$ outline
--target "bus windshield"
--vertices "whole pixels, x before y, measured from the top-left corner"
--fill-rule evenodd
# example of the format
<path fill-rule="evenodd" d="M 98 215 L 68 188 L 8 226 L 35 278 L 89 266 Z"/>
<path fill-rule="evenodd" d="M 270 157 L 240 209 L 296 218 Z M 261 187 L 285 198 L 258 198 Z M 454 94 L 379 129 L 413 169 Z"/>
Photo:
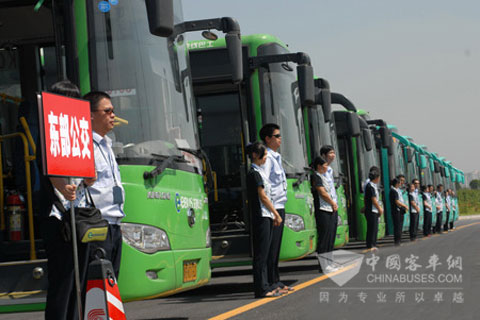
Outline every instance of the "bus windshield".
<path fill-rule="evenodd" d="M 412 161 L 408 163 L 408 175 L 407 180 L 410 184 L 413 180 L 413 179 L 417 179 L 419 178 L 417 172 L 418 172 L 418 168 L 416 159 L 417 155 L 415 151 L 413 150 L 412 149 L 413 155 Z"/>
<path fill-rule="evenodd" d="M 315 124 L 318 128 L 320 144 L 320 147 L 327 145 L 331 145 L 334 149 L 336 153 L 335 160 L 331 164 L 335 177 L 338 177 L 340 173 L 339 159 L 338 148 L 338 144 L 336 140 L 336 133 L 334 121 L 325 122 L 323 111 L 321 106 L 316 107 L 316 114 L 318 119 Z M 317 150 L 318 153 L 321 150 Z"/>
<path fill-rule="evenodd" d="M 116 116 L 126 120 L 114 129 L 112 134 L 113 148 L 118 159 L 136 163 L 150 161 L 152 157 L 182 156 L 178 148 L 191 149 L 198 149 L 198 142 L 195 135 L 196 120 L 192 106 L 191 75 L 186 53 L 186 40 L 182 34 L 172 38 L 161 38 L 150 34 L 144 0 L 120 1 L 106 13 L 100 11 L 93 1 L 88 1 L 89 34 L 91 41 L 92 88 L 108 92 L 111 96 Z M 180 2 L 174 2 L 175 24 L 184 20 Z"/>
<path fill-rule="evenodd" d="M 393 150 L 393 154 L 395 165 L 395 176 L 401 175 L 399 174 L 405 175 L 405 169 L 404 152 L 402 146 L 398 141 L 397 139 L 393 139 L 393 143 L 394 145 Z"/>
<path fill-rule="evenodd" d="M 424 185 L 433 184 L 433 180 L 432 173 L 430 166 L 430 162 L 428 160 L 427 162 L 427 166 L 424 170 Z"/>
<path fill-rule="evenodd" d="M 333 120 L 329 120 L 331 121 L 326 125 L 327 127 L 328 125 L 331 142 L 331 144 L 335 150 L 336 156 L 334 160 L 331 164 L 335 177 L 340 176 L 340 174 L 342 174 L 340 165 L 339 160 L 338 142 L 336 138 L 336 131 L 335 124 Z"/>
<path fill-rule="evenodd" d="M 307 166 L 306 145 L 304 138 L 303 116 L 299 96 L 298 85 L 296 81 L 296 72 L 291 67 L 287 68 L 285 63 L 271 63 L 261 69 L 260 75 L 262 98 L 264 102 L 263 108 L 266 122 L 275 123 L 279 125 L 282 136 L 282 145 L 279 150 L 282 155 L 283 165 L 287 174 L 297 174 L 303 172 L 303 168 Z M 268 55 L 289 53 L 286 49 L 274 43 L 260 46 L 258 49 L 258 55 Z"/>
<path fill-rule="evenodd" d="M 279 63 L 269 64 L 269 71 L 263 73 L 264 93 L 271 98 L 264 100 L 272 105 L 269 107 L 276 110 L 275 114 L 267 117 L 269 122 L 277 123 L 281 127 L 282 141 L 281 152 L 285 171 L 290 174 L 301 173 L 301 168 L 306 167 L 306 159 L 304 149 L 305 144 L 303 140 L 303 117 L 299 102 L 298 90 L 294 73 L 284 70 Z"/>

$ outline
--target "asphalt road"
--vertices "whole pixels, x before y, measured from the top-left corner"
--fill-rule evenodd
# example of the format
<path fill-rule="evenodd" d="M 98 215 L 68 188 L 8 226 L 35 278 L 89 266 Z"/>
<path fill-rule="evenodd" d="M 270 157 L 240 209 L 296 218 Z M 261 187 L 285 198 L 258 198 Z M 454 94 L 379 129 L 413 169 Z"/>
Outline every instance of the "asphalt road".
<path fill-rule="evenodd" d="M 456 223 L 456 229 L 449 233 L 426 238 L 420 237 L 416 242 L 409 242 L 406 235 L 402 246 L 394 247 L 391 238 L 379 241 L 379 252 L 365 252 L 362 244 L 352 244 L 343 250 L 336 250 L 333 259 L 341 269 L 326 276 L 318 271 L 318 260 L 312 256 L 302 260 L 281 263 L 281 278 L 285 283 L 297 289 L 293 292 L 279 298 L 253 299 L 251 269 L 247 267 L 215 269 L 210 283 L 201 288 L 166 298 L 126 303 L 124 306 L 128 319 L 294 319 L 425 319 L 480 319 L 480 216 L 471 219 L 463 219 Z M 0 319 L 43 319 L 43 312 L 0 315 Z"/>

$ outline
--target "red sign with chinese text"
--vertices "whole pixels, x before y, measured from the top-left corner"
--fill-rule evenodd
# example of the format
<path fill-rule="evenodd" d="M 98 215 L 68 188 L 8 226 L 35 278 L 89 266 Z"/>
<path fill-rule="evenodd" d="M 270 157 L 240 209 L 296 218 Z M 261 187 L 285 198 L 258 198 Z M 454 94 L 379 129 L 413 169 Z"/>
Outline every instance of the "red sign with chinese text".
<path fill-rule="evenodd" d="M 94 153 L 93 148 L 90 107 L 90 103 L 87 101 L 58 95 L 50 93 L 42 92 L 39 105 L 40 125 L 40 130 L 43 155 L 44 173 L 51 176 L 82 177 L 95 177 Z"/>

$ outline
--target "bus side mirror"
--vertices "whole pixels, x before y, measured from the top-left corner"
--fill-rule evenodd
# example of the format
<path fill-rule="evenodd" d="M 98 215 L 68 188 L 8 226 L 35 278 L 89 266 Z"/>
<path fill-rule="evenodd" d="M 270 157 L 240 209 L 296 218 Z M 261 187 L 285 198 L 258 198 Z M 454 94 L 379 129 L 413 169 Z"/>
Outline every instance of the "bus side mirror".
<path fill-rule="evenodd" d="M 321 97 L 322 95 L 322 110 L 324 117 L 324 119 L 326 123 L 330 121 L 331 115 L 331 109 L 332 111 L 331 104 L 331 98 L 330 91 L 327 89 L 323 89 L 320 92 Z"/>
<path fill-rule="evenodd" d="M 412 162 L 413 158 L 413 153 L 411 149 L 407 147 L 406 151 L 407 153 L 407 162 L 410 163 Z"/>
<path fill-rule="evenodd" d="M 303 106 L 313 106 L 315 103 L 314 84 L 313 71 L 313 67 L 305 64 L 297 65 L 297 70 L 298 82 L 301 104 Z"/>
<path fill-rule="evenodd" d="M 360 136 L 361 132 L 359 119 L 357 114 L 352 112 L 346 112 L 347 122 L 349 132 L 350 136 L 355 137 Z"/>
<path fill-rule="evenodd" d="M 380 134 L 381 138 L 382 148 L 388 148 L 391 143 L 391 135 L 389 130 L 385 127 L 380 127 Z"/>
<path fill-rule="evenodd" d="M 332 115 L 332 108 L 331 106 L 332 102 L 330 89 L 329 84 L 327 80 L 320 78 L 314 79 L 315 91 L 315 105 L 321 105 L 325 123 L 329 123 Z"/>
<path fill-rule="evenodd" d="M 422 154 L 421 156 L 420 154 L 420 169 L 424 169 L 427 168 L 427 161 L 426 156 Z"/>
<path fill-rule="evenodd" d="M 232 70 L 232 82 L 236 84 L 243 80 L 243 71 L 242 50 L 242 46 L 240 33 L 232 32 L 228 32 L 225 36 L 228 52 Z"/>
<path fill-rule="evenodd" d="M 433 160 L 434 159 L 429 158 L 430 169 L 433 173 L 435 170 L 435 164 Z"/>
<path fill-rule="evenodd" d="M 392 140 L 390 137 L 390 143 L 387 150 L 388 150 L 388 154 L 389 156 L 393 156 L 394 154 L 394 145 Z"/>
<path fill-rule="evenodd" d="M 366 151 L 371 151 L 373 147 L 372 144 L 372 142 L 370 134 L 369 129 L 363 129 L 362 131 L 364 144 Z"/>
<path fill-rule="evenodd" d="M 174 27 L 173 14 L 173 0 L 145 0 L 147 12 L 148 21 L 150 33 L 156 36 L 163 37 L 169 37 L 173 32 Z"/>

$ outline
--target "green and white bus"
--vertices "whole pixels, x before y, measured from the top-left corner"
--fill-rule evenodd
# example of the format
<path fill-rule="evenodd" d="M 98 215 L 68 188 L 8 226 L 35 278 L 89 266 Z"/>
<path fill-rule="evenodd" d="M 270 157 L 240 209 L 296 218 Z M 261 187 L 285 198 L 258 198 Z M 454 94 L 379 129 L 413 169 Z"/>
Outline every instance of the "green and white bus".
<path fill-rule="evenodd" d="M 376 147 L 373 131 L 370 129 L 365 117 L 366 113 L 362 110 L 357 110 L 351 101 L 350 101 L 342 95 L 338 95 L 338 101 L 346 110 L 333 111 L 337 132 L 339 151 L 339 156 L 341 160 L 342 171 L 346 173 L 348 183 L 346 189 L 349 227 L 350 237 L 363 242 L 366 238 L 366 219 L 364 213 L 364 185 L 368 177 L 369 170 L 372 166 L 376 166 L 380 168 L 380 155 Z M 379 217 L 378 233 L 377 238 L 380 239 L 385 236 L 385 214 Z M 332 104 L 337 102 L 332 95 Z"/>
<path fill-rule="evenodd" d="M 307 156 L 303 125 L 303 117 L 300 98 L 304 87 L 297 84 L 293 63 L 297 63 L 298 76 L 305 80 L 308 76 L 313 84 L 313 72 L 309 64 L 308 56 L 301 53 L 290 53 L 285 44 L 275 37 L 262 34 L 242 36 L 242 53 L 244 80 L 239 84 L 232 84 L 229 80 L 230 61 L 226 53 L 224 39 L 213 41 L 206 40 L 189 42 L 190 59 L 197 111 L 200 143 L 209 160 L 213 179 L 212 187 L 208 191 L 212 241 L 213 267 L 251 263 L 251 229 L 246 190 L 247 159 L 244 150 L 247 143 L 259 140 L 258 132 L 265 123 L 276 123 L 281 127 L 282 143 L 280 151 L 287 176 L 287 196 L 285 224 L 280 254 L 280 260 L 299 259 L 313 252 L 316 244 L 316 232 L 312 196 L 307 171 Z M 313 85 L 309 93 L 313 98 Z M 305 69 L 310 69 L 306 76 Z"/>
<path fill-rule="evenodd" d="M 9 97 L 0 101 L 2 130 L 3 170 L 3 178 L 10 172 L 14 157 L 13 148 L 8 143 L 6 134 L 17 130 L 13 124 L 19 114 L 26 114 L 35 141 L 37 134 L 36 106 L 25 109 L 35 98 L 35 93 L 46 90 L 56 81 L 67 77 L 79 86 L 83 95 L 92 90 L 106 91 L 111 95 L 118 124 L 111 135 L 115 155 L 119 164 L 126 196 L 124 209 L 126 216 L 122 223 L 123 244 L 119 286 L 124 301 L 162 296 L 201 286 L 209 281 L 211 274 L 210 264 L 211 256 L 210 227 L 207 196 L 204 187 L 202 156 L 197 151 L 200 147 L 197 135 L 197 118 L 194 104 L 185 32 L 203 29 L 218 29 L 227 33 L 230 53 L 241 49 L 239 27 L 235 20 L 227 18 L 184 22 L 181 1 L 155 0 L 102 1 L 67 0 L 63 1 L 33 1 L 2 1 L 0 5 L 0 18 L 2 22 L 0 56 L 9 59 L 8 68 L 0 68 L 0 92 Z M 27 187 L 22 190 L 9 179 L 1 179 L 0 201 L 1 213 L 0 264 L 0 312 L 39 309 L 44 307 L 47 272 L 45 255 L 39 234 L 35 198 L 37 192 L 35 179 L 27 177 Z M 25 233 L 22 239 L 14 241 L 8 237 L 8 216 L 3 209 L 4 194 L 7 188 L 25 194 L 28 213 L 23 213 Z M 33 165 L 36 154 L 31 152 L 25 156 L 25 163 L 34 167 L 32 177 L 39 171 Z M 232 71 L 233 81 L 240 81 L 241 73 Z M 238 71 L 242 68 L 236 61 L 232 64 Z M 33 186 L 28 186 L 33 179 Z"/>
<path fill-rule="evenodd" d="M 340 165 L 340 157 L 338 153 L 338 144 L 335 123 L 331 109 L 331 94 L 328 81 L 324 79 L 318 78 L 315 82 L 316 105 L 304 108 L 305 133 L 307 144 L 307 150 L 309 163 L 312 163 L 316 156 L 320 156 L 320 150 L 322 146 L 329 145 L 333 146 L 337 153 L 337 156 L 331 165 L 334 173 L 337 197 L 338 209 L 338 216 L 337 229 L 335 241 L 335 247 L 338 248 L 343 246 L 349 242 L 349 223 L 347 211 L 347 201 L 345 193 L 345 176 Z"/>

